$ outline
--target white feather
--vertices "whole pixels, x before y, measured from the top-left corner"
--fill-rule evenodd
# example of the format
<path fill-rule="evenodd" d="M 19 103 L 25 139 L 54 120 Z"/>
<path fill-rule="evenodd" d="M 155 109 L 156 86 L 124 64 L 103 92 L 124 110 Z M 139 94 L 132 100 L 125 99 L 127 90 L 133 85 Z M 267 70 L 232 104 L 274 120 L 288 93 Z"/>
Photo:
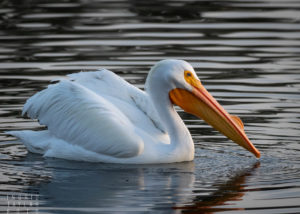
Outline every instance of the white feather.
<path fill-rule="evenodd" d="M 54 134 L 57 138 L 62 139 L 72 144 L 79 145 L 87 149 L 101 154 L 110 155 L 116 157 L 131 157 L 140 154 L 143 150 L 143 142 L 135 132 L 134 128 L 128 118 L 117 108 L 109 102 L 88 89 L 74 82 L 65 80 L 53 85 L 51 85 L 46 89 L 38 93 L 28 100 L 24 107 L 23 113 L 27 113 L 32 118 L 39 119 L 40 124 L 46 125 L 49 131 Z M 118 138 L 121 134 L 122 139 Z"/>

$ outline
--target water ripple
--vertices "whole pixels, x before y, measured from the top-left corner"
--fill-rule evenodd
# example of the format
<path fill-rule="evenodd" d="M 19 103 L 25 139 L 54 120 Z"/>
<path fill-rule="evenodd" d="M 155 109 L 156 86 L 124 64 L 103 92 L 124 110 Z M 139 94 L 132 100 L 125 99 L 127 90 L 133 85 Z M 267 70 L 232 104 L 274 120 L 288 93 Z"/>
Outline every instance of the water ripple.
<path fill-rule="evenodd" d="M 184 212 L 206 213 L 210 212 L 255 213 L 298 213 L 300 193 L 300 143 L 300 77 L 299 73 L 300 59 L 300 4 L 298 0 L 279 1 L 275 0 L 191 1 L 87 1 L 83 0 L 69 1 L 12 1 L 0 2 L 0 166 L 0 212 L 6 212 L 8 203 L 19 202 L 11 196 L 24 195 L 19 201 L 29 207 L 30 203 L 38 203 L 29 208 L 31 212 L 38 210 L 45 213 L 120 212 L 124 213 L 141 212 L 161 212 L 165 213 Z M 193 65 L 203 84 L 229 112 L 241 116 L 249 137 L 262 153 L 262 158 L 258 160 L 216 132 L 203 122 L 177 108 L 192 134 L 196 149 L 194 162 L 154 166 L 128 166 L 84 163 L 44 158 L 38 155 L 30 154 L 22 144 L 3 132 L 8 130 L 43 129 L 37 122 L 20 116 L 23 104 L 28 97 L 47 86 L 52 79 L 58 79 L 69 73 L 98 69 L 102 67 L 112 70 L 142 90 L 150 67 L 157 61 L 166 58 L 175 58 L 187 60 Z M 13 214 L 16 207 L 10 207 Z"/>

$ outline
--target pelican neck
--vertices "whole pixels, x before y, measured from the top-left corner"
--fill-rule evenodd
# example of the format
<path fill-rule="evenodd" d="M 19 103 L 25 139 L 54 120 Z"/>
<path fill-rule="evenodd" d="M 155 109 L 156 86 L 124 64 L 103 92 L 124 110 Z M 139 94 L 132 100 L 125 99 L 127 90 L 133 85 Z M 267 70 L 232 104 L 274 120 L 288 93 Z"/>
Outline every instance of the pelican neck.
<path fill-rule="evenodd" d="M 151 99 L 161 121 L 164 125 L 168 134 L 169 134 L 171 142 L 171 145 L 176 146 L 182 145 L 186 146 L 186 144 L 193 144 L 193 140 L 192 139 L 189 131 L 185 125 L 183 121 L 175 109 L 175 108 L 169 97 L 169 94 L 164 91 L 164 92 L 158 90 L 160 89 L 157 88 L 148 88 L 151 89 L 155 89 L 153 90 L 147 91 Z"/>

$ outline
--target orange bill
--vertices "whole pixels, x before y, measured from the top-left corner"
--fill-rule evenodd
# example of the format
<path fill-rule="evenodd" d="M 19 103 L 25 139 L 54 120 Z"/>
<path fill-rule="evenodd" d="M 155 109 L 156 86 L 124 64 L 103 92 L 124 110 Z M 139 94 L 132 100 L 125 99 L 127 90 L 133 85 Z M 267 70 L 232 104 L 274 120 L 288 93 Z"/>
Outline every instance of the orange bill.
<path fill-rule="evenodd" d="M 244 126 L 240 118 L 236 116 L 228 114 L 225 109 L 216 101 L 202 85 L 200 81 L 194 78 L 188 82 L 193 88 L 192 92 L 182 89 L 177 88 L 170 91 L 169 95 L 172 102 L 180 107 L 187 112 L 192 114 L 204 120 L 214 128 L 233 141 L 252 153 L 258 158 L 260 157 L 260 153 L 250 141 L 246 135 L 244 131 Z"/>

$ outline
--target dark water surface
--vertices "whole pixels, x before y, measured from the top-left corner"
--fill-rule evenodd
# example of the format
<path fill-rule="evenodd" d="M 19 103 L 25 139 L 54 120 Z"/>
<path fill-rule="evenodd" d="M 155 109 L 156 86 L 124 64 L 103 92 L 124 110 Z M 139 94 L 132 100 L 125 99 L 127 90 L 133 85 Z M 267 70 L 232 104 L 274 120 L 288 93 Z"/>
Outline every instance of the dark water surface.
<path fill-rule="evenodd" d="M 276 1 L 243 0 L 221 1 L 140 1 L 46 0 L 2 0 L 0 4 L 0 201 L 0 213 L 117 213 L 148 212 L 157 213 L 300 213 L 300 0 Z M 248 136 L 262 153 L 262 158 L 258 161 L 247 152 L 216 132 L 202 121 L 185 113 L 180 112 L 194 138 L 196 150 L 194 162 L 176 164 L 131 166 L 110 164 L 75 162 L 45 158 L 28 152 L 22 144 L 3 132 L 9 130 L 40 129 L 37 123 L 21 116 L 21 109 L 26 99 L 48 85 L 49 81 L 73 72 L 93 70 L 104 67 L 114 71 L 136 86 L 142 88 L 149 69 L 156 61 L 168 58 L 185 59 L 193 65 L 204 85 L 229 112 L 241 116 Z"/>

